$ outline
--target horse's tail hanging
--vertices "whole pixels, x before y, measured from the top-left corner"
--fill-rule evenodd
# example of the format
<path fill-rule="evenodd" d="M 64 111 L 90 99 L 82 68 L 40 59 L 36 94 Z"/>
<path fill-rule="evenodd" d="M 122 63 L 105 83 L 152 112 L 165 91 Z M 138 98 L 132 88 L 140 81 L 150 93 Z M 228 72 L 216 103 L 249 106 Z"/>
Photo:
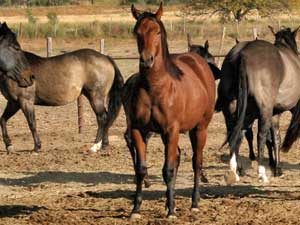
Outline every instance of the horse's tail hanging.
<path fill-rule="evenodd" d="M 122 91 L 124 84 L 124 80 L 120 71 L 114 60 L 109 57 L 108 57 L 112 64 L 113 64 L 115 71 L 115 75 L 113 83 L 111 88 L 108 94 L 108 119 L 108 121 L 110 127 L 111 125 L 118 115 L 119 112 L 122 104 Z"/>
<path fill-rule="evenodd" d="M 282 149 L 284 152 L 288 152 L 292 145 L 297 139 L 300 135 L 300 100 L 299 100 L 294 109 L 295 109 L 293 113 L 292 118 L 291 120 L 288 128 L 282 145 Z"/>
<path fill-rule="evenodd" d="M 238 60 L 238 73 L 239 71 L 238 79 L 238 93 L 236 115 L 237 113 L 236 121 L 236 125 L 230 135 L 229 133 L 228 141 L 231 149 L 236 149 L 238 140 L 241 135 L 242 130 L 246 114 L 248 95 L 248 87 L 247 76 L 246 67 L 243 58 L 240 56 Z"/>

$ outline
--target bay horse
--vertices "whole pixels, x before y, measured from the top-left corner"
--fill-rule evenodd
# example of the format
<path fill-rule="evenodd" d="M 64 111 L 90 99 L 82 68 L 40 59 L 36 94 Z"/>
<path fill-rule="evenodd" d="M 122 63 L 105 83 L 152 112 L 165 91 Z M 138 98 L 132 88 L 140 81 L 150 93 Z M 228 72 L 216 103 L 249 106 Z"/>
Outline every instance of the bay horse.
<path fill-rule="evenodd" d="M 213 73 L 215 80 L 219 79 L 221 75 L 221 71 L 216 65 L 214 56 L 209 52 L 209 43 L 207 39 L 203 46 L 198 44 L 192 44 L 190 35 L 187 33 L 188 47 L 188 51 L 197 53 L 199 55 L 204 58 L 210 67 Z M 140 76 L 139 72 L 131 75 L 126 81 L 124 85 L 123 90 L 122 98 L 123 106 L 126 116 L 127 127 L 130 127 L 130 108 L 133 107 L 129 104 L 135 104 L 131 100 L 133 96 L 135 88 L 139 82 Z M 134 145 L 128 129 L 127 129 L 124 134 L 125 139 L 133 160 L 135 166 L 135 160 L 136 156 Z M 151 184 L 150 185 L 148 174 L 144 178 L 145 187 L 148 188 Z M 208 181 L 204 174 L 201 172 L 201 182 L 207 183 Z M 149 132 L 145 140 L 146 145 L 152 135 L 153 134 Z"/>
<path fill-rule="evenodd" d="M 207 136 L 207 127 L 214 113 L 215 97 L 215 84 L 213 75 L 208 65 L 203 58 L 194 53 L 188 53 L 172 55 L 169 53 L 165 28 L 161 20 L 163 9 L 162 3 L 156 13 L 147 12 L 142 12 L 138 10 L 132 4 L 131 11 L 133 16 L 137 21 L 134 28 L 134 34 L 136 35 L 138 50 L 140 57 L 140 63 L 138 83 L 134 89 L 129 111 L 129 116 L 130 126 L 126 128 L 129 130 L 136 151 L 135 162 L 136 190 L 133 209 L 131 215 L 131 219 L 140 218 L 140 208 L 142 201 L 142 188 L 144 179 L 147 173 L 146 152 L 146 138 L 150 131 L 160 134 L 165 147 L 165 160 L 163 168 L 163 176 L 167 189 L 166 194 L 167 200 L 166 204 L 168 209 L 168 218 L 175 218 L 175 205 L 174 196 L 175 182 L 180 160 L 180 150 L 178 147 L 179 133 L 188 131 L 192 145 L 193 153 L 194 187 L 192 197 L 192 210 L 198 210 L 199 192 L 199 179 L 202 173 L 203 161 L 203 150 Z"/>
<path fill-rule="evenodd" d="M 263 163 L 263 153 L 266 142 L 267 136 L 270 135 L 275 153 L 275 162 L 272 169 L 275 175 L 281 173 L 279 165 L 279 148 L 277 139 L 276 130 L 272 121 L 272 116 L 276 115 L 288 110 L 293 113 L 292 118 L 283 143 L 283 149 L 289 149 L 300 133 L 300 127 L 299 123 L 300 117 L 300 91 L 298 87 L 300 83 L 300 61 L 295 39 L 299 28 L 293 31 L 289 28 L 278 31 L 276 34 L 271 26 L 270 28 L 275 36 L 275 43 L 273 44 L 262 40 L 258 40 L 238 43 L 227 55 L 222 66 L 222 75 L 218 89 L 218 104 L 224 115 L 228 134 L 227 140 L 230 147 L 230 168 L 231 172 L 228 178 L 234 182 L 238 181 L 239 177 L 236 172 L 239 149 L 242 138 L 242 130 L 250 126 L 256 118 L 258 121 L 258 179 L 263 182 L 268 182 L 268 178 Z"/>
<path fill-rule="evenodd" d="M 8 154 L 12 149 L 12 144 L 7 132 L 6 122 L 21 108 L 25 115 L 34 140 L 34 151 L 38 152 L 41 148 L 41 142 L 36 127 L 34 105 L 49 106 L 60 106 L 68 104 L 75 101 L 81 94 L 85 95 L 89 101 L 97 119 L 98 127 L 95 143 L 89 150 L 95 152 L 101 148 L 104 149 L 108 146 L 108 130 L 117 116 L 121 106 L 121 93 L 124 81 L 119 69 L 113 60 L 108 56 L 103 55 L 92 49 L 82 49 L 49 58 L 41 57 L 29 52 L 23 52 L 29 64 L 30 69 L 35 77 L 33 85 L 21 89 L 13 79 L 5 79 L 0 85 L 1 92 L 4 95 L 8 102 L 0 121 L 4 141 Z M 105 103 L 107 99 L 108 104 Z"/>
<path fill-rule="evenodd" d="M 0 82 L 3 82 L 3 80 L 8 78 L 13 80 L 21 87 L 25 87 L 29 86 L 33 84 L 33 74 L 30 69 L 29 64 L 23 52 L 19 43 L 18 43 L 16 35 L 10 30 L 5 22 L 0 25 Z"/>

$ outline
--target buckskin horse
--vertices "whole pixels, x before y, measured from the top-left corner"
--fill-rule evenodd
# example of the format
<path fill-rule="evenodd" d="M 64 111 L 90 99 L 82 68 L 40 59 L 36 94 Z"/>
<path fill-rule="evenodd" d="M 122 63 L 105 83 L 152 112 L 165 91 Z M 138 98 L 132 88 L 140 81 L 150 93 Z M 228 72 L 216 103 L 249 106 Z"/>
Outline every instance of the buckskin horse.
<path fill-rule="evenodd" d="M 207 127 L 214 113 L 215 95 L 215 84 L 213 75 L 208 65 L 203 58 L 194 53 L 186 53 L 173 55 L 169 54 L 166 32 L 163 24 L 161 20 L 163 10 L 162 3 L 155 14 L 150 12 L 141 12 L 132 5 L 131 9 L 133 17 L 137 20 L 134 29 L 137 41 L 138 50 L 140 57 L 139 79 L 134 91 L 130 106 L 129 113 L 130 126 L 127 128 L 132 138 L 136 152 L 135 160 L 136 190 L 133 209 L 130 217 L 134 219 L 140 217 L 140 206 L 142 202 L 142 187 L 143 181 L 147 173 L 146 154 L 146 144 L 145 140 L 149 132 L 155 132 L 160 134 L 165 147 L 165 160 L 163 168 L 163 177 L 167 187 L 166 196 L 167 198 L 168 218 L 175 218 L 175 205 L 174 196 L 175 182 L 180 160 L 180 150 L 178 146 L 179 133 L 188 131 L 192 145 L 193 153 L 194 187 L 192 197 L 192 210 L 198 210 L 199 192 L 199 179 L 202 173 L 203 161 L 203 150 L 207 136 Z"/>
<path fill-rule="evenodd" d="M 271 137 L 275 153 L 275 162 L 272 169 L 276 175 L 281 173 L 279 162 L 279 148 L 277 143 L 274 125 L 272 121 L 272 116 L 290 110 L 293 114 L 291 121 L 284 140 L 282 148 L 288 150 L 300 134 L 300 126 L 299 122 L 300 118 L 300 91 L 298 87 L 300 80 L 300 61 L 295 39 L 299 28 L 293 31 L 289 28 L 278 31 L 277 33 L 270 27 L 275 37 L 275 44 L 260 40 L 239 43 L 228 53 L 222 66 L 222 75 L 218 89 L 218 104 L 223 112 L 225 118 L 228 134 L 228 140 L 230 148 L 230 171 L 228 180 L 238 181 L 240 176 L 236 173 L 239 148 L 242 140 L 242 130 L 250 126 L 256 118 L 258 121 L 258 176 L 260 181 L 268 182 L 268 178 L 263 163 L 263 153 L 268 133 Z"/>
<path fill-rule="evenodd" d="M 8 101 L 3 114 L 0 120 L 3 135 L 3 139 L 8 153 L 12 150 L 12 144 L 7 132 L 6 122 L 21 108 L 26 118 L 34 140 L 34 151 L 39 151 L 41 147 L 41 143 L 36 128 L 34 105 L 49 106 L 61 106 L 73 102 L 78 98 L 80 94 L 84 94 L 90 102 L 92 108 L 96 115 L 98 127 L 95 143 L 90 149 L 93 153 L 101 148 L 105 149 L 108 145 L 108 130 L 117 116 L 121 106 L 121 93 L 124 81 L 122 76 L 115 62 L 109 57 L 90 49 L 82 49 L 61 55 L 48 58 L 41 57 L 29 52 L 23 52 L 28 62 L 30 70 L 34 75 L 34 80 L 33 85 L 21 89 L 13 79 L 6 79 L 0 84 L 0 88 L 2 93 Z M 11 33 L 8 27 L 5 33 Z M 104 104 L 107 99 L 108 105 Z M 4 36 L 5 40 L 9 37 Z"/>

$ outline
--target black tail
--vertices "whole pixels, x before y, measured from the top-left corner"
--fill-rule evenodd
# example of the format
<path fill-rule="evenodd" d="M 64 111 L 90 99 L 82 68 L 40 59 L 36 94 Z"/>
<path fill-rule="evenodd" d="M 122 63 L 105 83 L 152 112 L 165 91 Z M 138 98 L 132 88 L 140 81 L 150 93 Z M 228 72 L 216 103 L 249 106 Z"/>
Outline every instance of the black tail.
<path fill-rule="evenodd" d="M 239 138 L 241 135 L 244 122 L 246 114 L 248 95 L 248 87 L 247 78 L 246 67 L 244 63 L 243 58 L 240 57 L 238 60 L 239 60 L 239 67 L 238 72 L 239 70 L 238 83 L 239 85 L 238 90 L 237 109 L 236 114 L 237 114 L 235 127 L 233 129 L 231 133 L 229 134 L 228 139 L 229 144 L 231 149 L 236 149 L 238 142 Z"/>
<path fill-rule="evenodd" d="M 120 71 L 118 67 L 112 58 L 108 57 L 108 58 L 111 62 L 113 64 L 115 71 L 115 75 L 113 83 L 108 95 L 108 100 L 109 98 L 108 105 L 108 126 L 111 126 L 114 121 L 118 115 L 119 112 L 122 104 L 122 91 L 124 83 L 124 80 Z"/>
<path fill-rule="evenodd" d="M 292 145 L 297 139 L 300 135 L 300 102 L 299 100 L 294 109 L 291 121 L 286 133 L 285 138 L 283 142 L 282 149 L 284 152 L 288 152 Z"/>

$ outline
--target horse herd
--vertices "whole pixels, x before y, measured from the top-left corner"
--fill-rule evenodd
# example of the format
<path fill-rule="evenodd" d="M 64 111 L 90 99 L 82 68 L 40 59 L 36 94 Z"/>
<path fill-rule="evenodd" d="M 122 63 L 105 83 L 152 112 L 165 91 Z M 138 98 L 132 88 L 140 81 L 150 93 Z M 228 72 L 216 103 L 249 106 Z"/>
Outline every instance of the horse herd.
<path fill-rule="evenodd" d="M 209 46 L 207 41 L 203 47 L 191 44 L 188 37 L 189 52 L 181 54 L 170 54 L 168 49 L 167 34 L 161 19 L 163 10 L 162 3 L 156 13 L 138 11 L 132 4 L 131 11 L 136 21 L 134 29 L 139 55 L 139 72 L 131 76 L 125 83 L 118 67 L 110 57 L 89 49 L 83 49 L 50 58 L 44 58 L 29 52 L 22 51 L 15 35 L 5 23 L 0 24 L 0 65 L 1 77 L 0 88 L 7 101 L 7 105 L 0 120 L 3 138 L 8 154 L 13 148 L 5 126 L 7 122 L 20 108 L 25 115 L 34 139 L 34 151 L 40 151 L 41 143 L 36 128 L 34 105 L 55 106 L 64 105 L 74 101 L 82 94 L 87 97 L 97 118 L 98 127 L 95 143 L 89 150 L 95 152 L 101 149 L 107 151 L 108 144 L 108 131 L 118 114 L 122 104 L 126 115 L 127 128 L 124 136 L 133 161 L 136 179 L 136 190 L 131 218 L 140 218 L 140 208 L 142 201 L 142 187 L 151 185 L 148 178 L 146 158 L 147 143 L 153 132 L 160 134 L 165 147 L 165 160 L 163 168 L 163 178 L 167 188 L 166 194 L 167 200 L 168 218 L 175 218 L 175 182 L 180 161 L 179 134 L 188 132 L 193 152 L 192 162 L 194 174 L 194 186 L 192 196 L 192 211 L 199 211 L 199 181 L 208 182 L 203 173 L 203 150 L 207 137 L 207 129 L 215 111 L 222 111 L 225 118 L 227 137 L 223 146 L 228 143 L 230 148 L 230 172 L 227 176 L 237 182 L 242 168 L 239 162 L 239 149 L 245 129 L 250 149 L 250 160 L 256 159 L 253 149 L 253 136 L 252 127 L 254 120 L 258 119 L 258 157 L 258 178 L 263 182 L 269 182 L 262 162 L 265 144 L 269 150 L 269 163 L 275 177 L 281 175 L 279 151 L 280 147 L 287 151 L 300 134 L 300 60 L 295 39 L 299 28 L 293 31 L 289 27 L 276 32 L 270 27 L 275 37 L 274 44 L 261 40 L 239 42 L 230 51 L 225 58 L 220 71 L 215 64 L 214 59 L 208 51 Z M 279 120 L 278 115 L 285 111 L 291 111 L 292 118 L 282 146 L 278 132 Z M 218 90 L 218 99 L 216 100 L 216 79 L 220 79 Z"/>

